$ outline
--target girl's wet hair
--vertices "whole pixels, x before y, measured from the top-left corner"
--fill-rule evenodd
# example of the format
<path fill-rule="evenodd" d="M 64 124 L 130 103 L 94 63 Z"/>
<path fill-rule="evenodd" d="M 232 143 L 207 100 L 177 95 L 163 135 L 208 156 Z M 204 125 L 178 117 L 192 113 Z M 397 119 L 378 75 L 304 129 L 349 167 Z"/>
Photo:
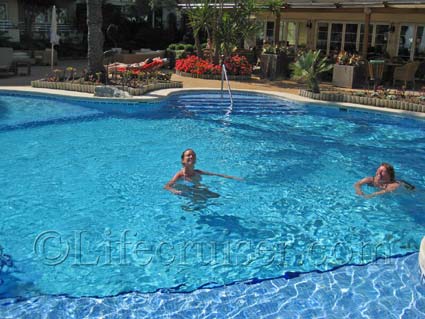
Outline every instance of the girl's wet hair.
<path fill-rule="evenodd" d="M 183 161 L 184 155 L 187 151 L 192 151 L 195 155 L 196 157 L 196 154 L 194 150 L 190 148 L 189 148 L 185 150 L 184 150 L 182 154 L 181 153 L 181 158 Z"/>
<path fill-rule="evenodd" d="M 387 170 L 390 177 L 390 181 L 393 182 L 395 181 L 395 172 L 394 168 L 391 164 L 384 162 L 380 164 L 380 166 L 384 166 Z"/>

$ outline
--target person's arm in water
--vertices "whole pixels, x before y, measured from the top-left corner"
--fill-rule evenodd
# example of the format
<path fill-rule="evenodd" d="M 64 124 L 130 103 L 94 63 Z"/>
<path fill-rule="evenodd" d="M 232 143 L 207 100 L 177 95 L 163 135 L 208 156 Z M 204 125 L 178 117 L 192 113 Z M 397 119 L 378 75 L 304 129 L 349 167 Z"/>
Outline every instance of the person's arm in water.
<path fill-rule="evenodd" d="M 233 176 L 222 174 L 210 172 L 200 170 L 196 170 L 199 174 L 213 176 L 223 177 L 224 178 L 237 180 L 242 182 L 243 178 L 241 178 Z"/>
<path fill-rule="evenodd" d="M 182 194 L 182 192 L 178 190 L 173 187 L 174 185 L 177 181 L 178 180 L 183 177 L 183 175 L 182 171 L 178 171 L 174 176 L 163 188 L 173 193 L 178 195 Z"/>
<path fill-rule="evenodd" d="M 366 194 L 362 191 L 361 186 L 365 184 L 373 184 L 373 177 L 366 177 L 356 183 L 355 184 L 354 186 L 357 194 L 367 199 L 372 198 L 376 196 L 395 191 L 400 185 L 400 184 L 396 182 L 389 184 L 388 184 L 386 188 L 370 194 Z"/>
<path fill-rule="evenodd" d="M 381 190 L 367 195 L 363 195 L 363 197 L 368 198 L 366 199 L 372 198 L 376 196 L 381 195 L 386 193 L 395 191 L 400 185 L 399 183 L 395 182 L 391 184 L 388 184 L 386 188 Z"/>
<path fill-rule="evenodd" d="M 361 196 L 365 196 L 365 195 L 361 187 L 365 184 L 369 184 L 373 183 L 373 177 L 365 177 L 354 184 L 354 186 L 356 193 L 357 194 Z"/>

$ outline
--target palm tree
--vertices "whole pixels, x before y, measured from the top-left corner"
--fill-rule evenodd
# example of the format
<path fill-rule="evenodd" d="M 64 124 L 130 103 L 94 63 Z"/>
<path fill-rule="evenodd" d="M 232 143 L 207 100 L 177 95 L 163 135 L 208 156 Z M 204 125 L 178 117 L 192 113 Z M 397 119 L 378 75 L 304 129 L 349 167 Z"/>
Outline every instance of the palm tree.
<path fill-rule="evenodd" d="M 103 18 L 102 13 L 102 0 L 87 0 L 87 18 L 88 34 L 87 38 L 88 44 L 88 66 L 87 68 L 88 74 L 102 73 L 104 72 L 103 57 L 103 50 L 104 36 L 102 30 L 102 22 Z"/>
<path fill-rule="evenodd" d="M 200 34 L 202 30 L 206 30 L 210 38 L 210 29 L 212 26 L 213 21 L 212 20 L 214 8 L 210 6 L 210 0 L 205 0 L 198 6 L 189 8 L 189 10 L 187 11 L 189 19 L 189 23 L 193 31 L 194 39 L 198 57 L 203 57 L 200 39 Z"/>
<path fill-rule="evenodd" d="M 279 44 L 280 33 L 281 15 L 281 10 L 282 6 L 284 6 L 286 2 L 282 0 L 268 0 L 267 5 L 268 9 L 275 15 L 274 44 L 277 45 Z"/>
<path fill-rule="evenodd" d="M 293 79 L 298 80 L 305 81 L 307 84 L 308 90 L 314 93 L 320 93 L 318 74 L 331 70 L 333 65 L 327 63 L 326 57 L 320 58 L 320 50 L 316 51 L 311 50 L 299 56 L 296 62 L 291 65 L 291 69 L 293 70 Z"/>

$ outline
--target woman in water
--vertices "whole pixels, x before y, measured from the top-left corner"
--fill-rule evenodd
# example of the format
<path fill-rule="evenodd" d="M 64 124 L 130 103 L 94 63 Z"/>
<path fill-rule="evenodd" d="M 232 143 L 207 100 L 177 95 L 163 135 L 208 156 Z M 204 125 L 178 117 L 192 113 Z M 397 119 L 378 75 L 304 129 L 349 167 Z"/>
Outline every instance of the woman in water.
<path fill-rule="evenodd" d="M 416 187 L 402 180 L 398 181 L 395 178 L 395 171 L 392 165 L 386 163 L 382 163 L 378 168 L 374 177 L 366 177 L 357 182 L 356 182 L 354 186 L 357 194 L 366 198 L 370 198 L 390 192 L 392 192 L 399 188 L 399 186 L 403 184 L 406 189 L 412 190 Z M 379 190 L 370 194 L 364 194 L 361 187 L 365 184 L 375 187 Z"/>
<path fill-rule="evenodd" d="M 180 180 L 187 186 L 196 186 L 200 185 L 201 175 L 219 176 L 220 177 L 238 180 L 243 180 L 239 178 L 232 176 L 204 171 L 200 170 L 194 168 L 196 161 L 196 153 L 192 149 L 188 149 L 183 152 L 181 156 L 181 160 L 183 168 L 175 174 L 173 178 L 164 186 L 164 188 L 175 194 L 181 195 L 183 191 L 174 188 L 175 183 Z"/>

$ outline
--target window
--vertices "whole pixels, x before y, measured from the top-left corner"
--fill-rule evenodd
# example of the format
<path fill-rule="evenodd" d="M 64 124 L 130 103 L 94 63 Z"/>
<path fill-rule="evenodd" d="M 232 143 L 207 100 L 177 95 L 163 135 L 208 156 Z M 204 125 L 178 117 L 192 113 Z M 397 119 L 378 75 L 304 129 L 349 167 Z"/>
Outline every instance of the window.
<path fill-rule="evenodd" d="M 8 19 L 7 10 L 7 4 L 5 3 L 0 3 L 0 20 L 6 20 Z"/>
<path fill-rule="evenodd" d="M 401 28 L 399 42 L 398 56 L 405 58 L 410 59 L 412 53 L 413 45 L 413 36 L 415 27 L 412 25 L 402 25 Z"/>
<path fill-rule="evenodd" d="M 398 55 L 403 58 L 412 60 L 416 57 L 425 58 L 425 26 L 423 25 L 415 26 L 417 25 L 402 25 L 400 32 Z"/>
<path fill-rule="evenodd" d="M 424 58 L 425 56 L 425 26 L 418 26 L 417 29 L 417 31 L 415 45 L 415 57 L 420 57 Z"/>
<path fill-rule="evenodd" d="M 323 52 L 327 52 L 328 34 L 328 23 L 318 23 L 318 31 L 316 48 L 322 50 Z"/>
<path fill-rule="evenodd" d="M 302 47 L 306 47 L 307 43 L 307 23 L 302 23 L 300 22 L 298 26 L 299 26 L 298 31 L 298 46 Z"/>
<path fill-rule="evenodd" d="M 307 42 L 307 33 L 306 22 L 292 22 L 285 21 L 281 29 L 282 31 L 280 38 L 283 43 L 288 45 L 297 47 L 298 46 L 306 46 Z"/>
<path fill-rule="evenodd" d="M 332 51 L 337 53 L 341 50 L 342 40 L 343 24 L 341 23 L 332 23 L 331 30 L 330 49 L 331 53 Z"/>
<path fill-rule="evenodd" d="M 348 52 L 354 52 L 358 51 L 357 44 L 357 38 L 358 24 L 346 24 L 344 43 L 344 50 Z"/>
<path fill-rule="evenodd" d="M 389 25 L 376 25 L 375 28 L 375 33 L 374 42 L 375 52 L 384 53 L 387 51 L 388 35 L 389 29 Z"/>
<path fill-rule="evenodd" d="M 316 48 L 324 51 L 327 55 L 336 53 L 343 49 L 349 52 L 361 52 L 363 47 L 364 28 L 364 24 L 358 23 L 343 23 L 319 22 L 317 25 Z M 389 24 L 369 24 L 368 48 L 373 50 L 375 53 L 384 54 L 387 49 L 389 26 Z"/>
<path fill-rule="evenodd" d="M 269 42 L 273 42 L 274 40 L 274 22 L 272 22 L 268 21 L 266 24 L 266 40 Z"/>
<path fill-rule="evenodd" d="M 296 23 L 292 22 L 288 22 L 290 23 L 287 23 L 287 35 L 286 40 L 287 38 L 287 44 L 290 45 L 296 45 Z"/>

